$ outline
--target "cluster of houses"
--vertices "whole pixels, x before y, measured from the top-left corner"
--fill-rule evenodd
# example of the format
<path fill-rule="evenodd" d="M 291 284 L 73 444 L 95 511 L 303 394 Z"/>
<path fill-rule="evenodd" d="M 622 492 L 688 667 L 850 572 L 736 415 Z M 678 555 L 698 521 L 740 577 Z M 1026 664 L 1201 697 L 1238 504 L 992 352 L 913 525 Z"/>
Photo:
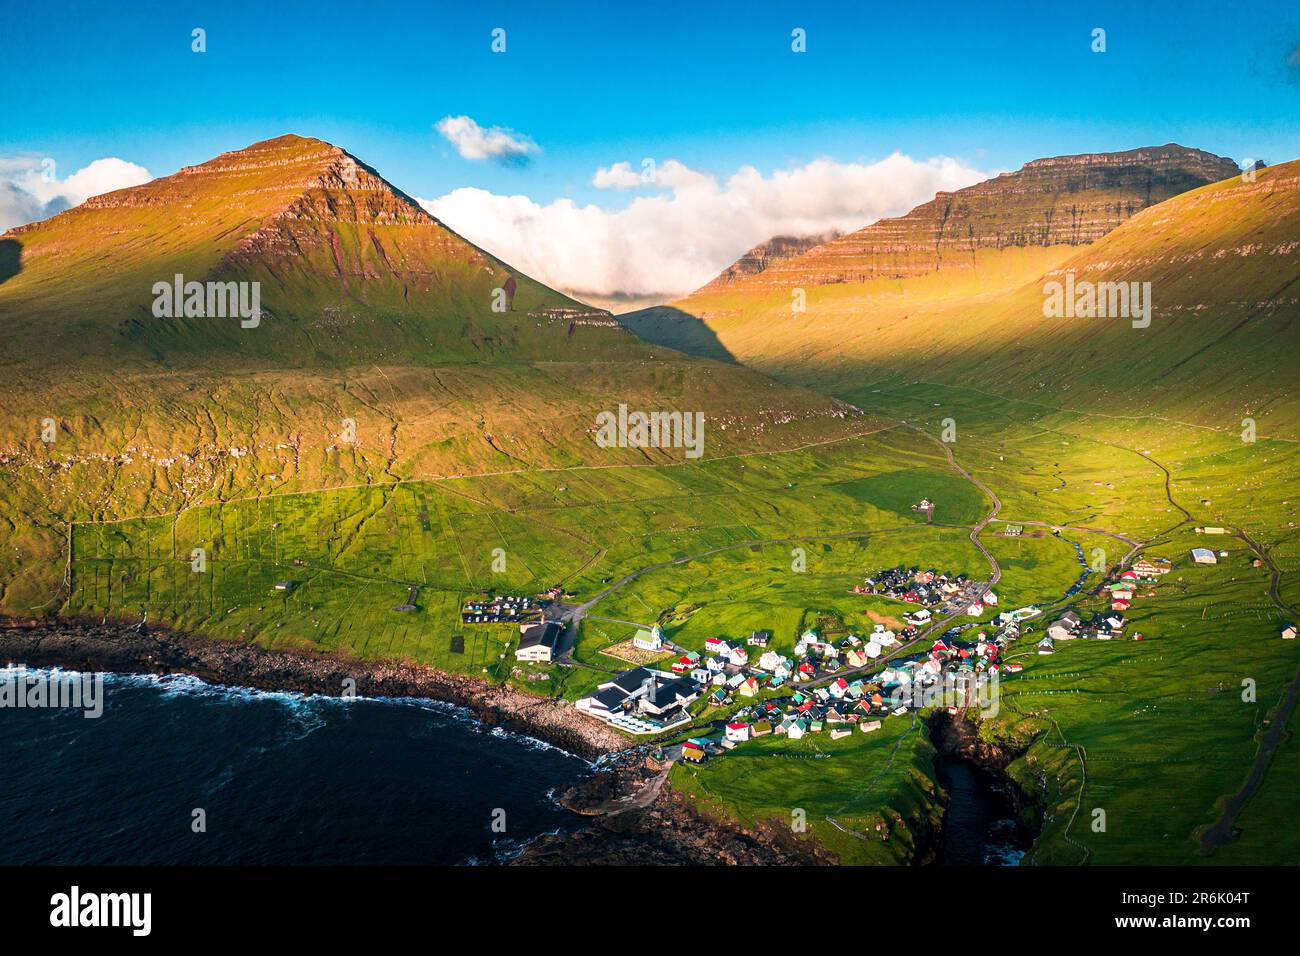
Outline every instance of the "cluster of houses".
<path fill-rule="evenodd" d="M 952 631 L 932 644 L 929 650 L 890 662 L 883 670 L 869 678 L 836 677 L 808 688 L 795 688 L 790 696 L 758 701 L 742 706 L 721 725 L 722 736 L 695 737 L 683 743 L 682 758 L 693 763 L 721 755 L 747 741 L 774 733 L 793 739 L 824 732 L 833 740 L 850 736 L 854 730 L 867 734 L 880 729 L 885 717 L 905 715 L 912 708 L 931 705 L 941 690 L 957 687 L 970 688 L 971 693 L 1004 669 L 1011 674 L 1022 670 L 1022 665 L 1001 663 L 1003 648 L 1020 635 L 1020 624 L 1009 620 L 993 637 L 982 631 L 971 641 L 962 641 Z M 800 644 L 809 644 L 810 631 L 801 638 Z"/>
<path fill-rule="evenodd" d="M 851 634 L 837 641 L 826 640 L 813 629 L 805 630 L 789 657 L 769 648 L 771 634 L 765 631 L 756 632 L 745 642 L 731 641 L 718 637 L 706 639 L 704 655 L 684 654 L 673 666 L 675 670 L 687 671 L 702 684 L 713 687 L 709 701 L 712 706 L 725 706 L 733 702 L 735 696 L 755 697 L 762 688 L 779 688 L 789 683 L 802 683 L 819 680 L 844 670 L 864 667 L 903 640 L 909 639 L 917 633 L 910 627 L 898 634 L 878 624 L 873 632 L 864 638 Z"/>
<path fill-rule="evenodd" d="M 486 599 L 471 600 L 462 607 L 462 623 L 467 624 L 488 624 L 511 623 L 533 617 L 540 611 L 540 606 L 535 599 L 525 596 L 504 595 Z"/>
<path fill-rule="evenodd" d="M 910 623 L 925 624 L 931 619 L 930 609 L 946 604 L 954 611 L 963 610 L 972 616 L 980 616 L 986 607 L 996 606 L 998 598 L 981 583 L 971 581 L 963 574 L 950 575 L 931 569 L 897 567 L 866 577 L 863 583 L 852 588 L 853 593 L 880 595 L 896 600 L 921 605 L 921 610 L 913 613 L 909 618 Z"/>
<path fill-rule="evenodd" d="M 1067 610 L 1047 627 L 1045 637 L 1038 643 L 1038 653 L 1043 655 L 1055 653 L 1055 643 L 1062 640 L 1081 639 L 1110 640 L 1124 638 L 1128 621 L 1124 613 L 1130 609 L 1140 587 L 1153 586 L 1159 582 L 1160 577 L 1172 569 L 1171 563 L 1162 559 L 1141 559 L 1119 574 L 1116 580 L 1103 584 L 1098 592 L 1110 604 L 1108 609 L 1095 612 L 1086 620 L 1077 610 Z M 1143 634 L 1136 632 L 1131 635 L 1131 640 L 1143 640 Z"/>

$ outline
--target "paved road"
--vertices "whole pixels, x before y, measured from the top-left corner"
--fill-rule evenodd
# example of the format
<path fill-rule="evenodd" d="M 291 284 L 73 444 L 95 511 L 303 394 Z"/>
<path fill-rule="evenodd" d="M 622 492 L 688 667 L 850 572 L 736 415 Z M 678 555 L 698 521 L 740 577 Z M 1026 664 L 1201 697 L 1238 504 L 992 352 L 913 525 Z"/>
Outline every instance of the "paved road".
<path fill-rule="evenodd" d="M 995 493 L 956 462 L 949 444 L 940 441 L 920 428 L 910 424 L 906 426 L 920 433 L 942 448 L 950 465 L 961 475 L 981 490 L 989 499 L 992 505 L 990 512 L 970 530 L 970 539 L 985 557 L 990 567 L 990 577 L 987 583 L 978 587 L 974 596 L 979 597 L 998 583 L 1001 576 L 1001 569 L 996 559 L 980 541 L 979 534 L 997 515 L 1001 507 L 1001 501 Z M 809 689 L 829 683 L 842 677 L 856 676 L 881 670 L 890 661 L 909 652 L 929 639 L 933 634 L 946 632 L 959 619 L 965 616 L 964 609 L 936 621 L 910 641 L 899 645 L 896 649 L 866 665 L 841 671 L 813 681 L 800 683 L 799 689 Z"/>
<path fill-rule="evenodd" d="M 970 539 L 983 554 L 990 564 L 992 575 L 989 582 L 990 588 L 1000 580 L 1001 571 L 997 561 L 979 540 L 979 533 L 999 514 L 1002 504 L 1000 499 L 991 489 L 956 462 L 950 443 L 942 442 L 918 426 L 911 425 L 905 422 L 910 427 L 940 447 L 944 452 L 950 466 L 984 493 L 989 499 L 993 506 L 988 515 L 975 525 L 970 534 Z"/>

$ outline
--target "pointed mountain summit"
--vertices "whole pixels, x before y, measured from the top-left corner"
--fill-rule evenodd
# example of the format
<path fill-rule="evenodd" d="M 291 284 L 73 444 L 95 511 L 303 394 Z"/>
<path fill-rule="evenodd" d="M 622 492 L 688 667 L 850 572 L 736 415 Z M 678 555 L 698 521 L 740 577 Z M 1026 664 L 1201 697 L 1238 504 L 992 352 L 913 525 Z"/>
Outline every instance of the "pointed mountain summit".
<path fill-rule="evenodd" d="M 58 606 L 68 522 L 178 513 L 200 504 L 354 486 L 567 468 L 684 463 L 680 444 L 609 447 L 596 439 L 598 418 L 621 409 L 705 417 L 703 440 L 692 452 L 706 458 L 815 444 L 867 430 L 863 416 L 836 399 L 772 381 L 755 371 L 662 349 L 640 340 L 610 316 L 550 289 L 458 235 L 345 150 L 319 140 L 289 135 L 255 144 L 134 188 L 120 190 L 0 236 L 0 329 L 5 337 L 0 397 L 0 554 L 0 610 Z M 501 505 L 511 507 L 533 493 L 503 481 Z M 245 322 L 242 306 L 252 304 L 257 289 L 258 321 Z"/>
<path fill-rule="evenodd" d="M 223 352 L 272 364 L 345 364 L 361 360 L 522 359 L 539 355 L 563 340 L 572 354 L 594 353 L 631 344 L 607 316 L 544 286 L 463 239 L 345 150 L 316 139 L 285 135 L 235 151 L 143 185 L 102 195 L 48 220 L 11 230 L 3 239 L 18 246 L 19 272 L 0 286 L 0 303 L 26 321 L 14 333 L 47 351 L 67 349 L 88 358 L 109 350 L 115 359 L 183 362 L 201 356 L 206 364 Z M 265 320 L 252 336 L 237 323 L 206 317 L 159 318 L 153 311 L 155 283 L 172 282 L 177 274 L 187 282 L 258 282 Z M 329 349 L 318 338 L 327 329 Z"/>

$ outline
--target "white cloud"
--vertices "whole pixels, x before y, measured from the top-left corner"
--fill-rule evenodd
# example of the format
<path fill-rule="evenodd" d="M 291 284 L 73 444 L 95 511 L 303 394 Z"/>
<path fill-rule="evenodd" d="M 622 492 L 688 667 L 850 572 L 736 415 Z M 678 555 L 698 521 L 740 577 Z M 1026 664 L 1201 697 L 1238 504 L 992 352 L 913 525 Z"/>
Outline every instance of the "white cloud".
<path fill-rule="evenodd" d="M 481 127 L 471 116 L 446 116 L 435 124 L 435 129 L 453 145 L 462 158 L 475 161 L 493 159 L 503 162 L 520 162 L 525 160 L 528 154 L 539 151 L 539 147 L 526 136 L 504 127 Z"/>
<path fill-rule="evenodd" d="M 544 206 L 523 195 L 500 195 L 476 188 L 462 188 L 420 204 L 454 230 L 538 280 L 580 298 L 669 299 L 699 288 L 749 248 L 776 235 L 814 235 L 835 230 L 850 232 L 886 216 L 900 215 L 943 190 L 956 190 L 992 176 L 951 157 L 919 161 L 898 153 L 874 163 L 840 163 L 825 159 L 766 175 L 747 165 L 724 180 L 672 160 L 635 169 L 625 161 L 596 171 L 592 181 L 599 189 L 646 190 L 622 210 L 558 199 Z"/>
<path fill-rule="evenodd" d="M 0 158 L 0 230 L 46 218 L 96 195 L 148 182 L 153 178 L 144 167 L 115 158 L 98 159 L 64 179 L 58 177 L 54 162 L 47 158 L 25 157 Z"/>
<path fill-rule="evenodd" d="M 593 177 L 592 182 L 596 188 L 605 189 L 634 189 L 649 183 L 648 170 L 643 169 L 641 173 L 634 171 L 629 163 L 624 161 L 616 163 L 609 167 L 598 169 Z"/>

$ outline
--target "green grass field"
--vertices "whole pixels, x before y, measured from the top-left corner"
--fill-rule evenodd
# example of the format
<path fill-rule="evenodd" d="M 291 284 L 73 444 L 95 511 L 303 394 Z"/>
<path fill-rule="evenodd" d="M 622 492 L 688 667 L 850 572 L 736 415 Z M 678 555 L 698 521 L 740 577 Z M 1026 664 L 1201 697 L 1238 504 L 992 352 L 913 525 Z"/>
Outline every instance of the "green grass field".
<path fill-rule="evenodd" d="M 401 657 L 575 699 L 627 664 L 603 652 L 644 624 L 659 622 L 674 642 L 699 649 L 708 636 L 743 637 L 755 629 L 773 630 L 777 650 L 788 651 L 803 628 L 864 632 L 877 620 L 898 620 L 906 606 L 849 591 L 868 572 L 902 563 L 984 576 L 988 565 L 969 540 L 969 526 L 988 512 L 987 498 L 948 466 L 939 448 L 904 427 L 790 452 L 745 455 L 654 467 L 577 468 L 437 481 L 413 481 L 192 508 L 179 515 L 75 526 L 70 612 L 161 620 L 216 637 L 379 658 Z M 1284 742 L 1260 791 L 1238 820 L 1243 836 L 1211 858 L 1199 854 L 1199 835 L 1250 771 L 1260 730 L 1300 665 L 1295 646 L 1276 638 L 1282 612 L 1268 595 L 1272 568 L 1251 566 L 1260 553 L 1279 569 L 1281 601 L 1294 600 L 1300 548 L 1295 526 L 1300 490 L 1290 445 L 1169 424 L 1083 417 L 958 389 L 911 386 L 872 392 L 873 408 L 938 434 L 944 417 L 957 421 L 956 457 L 1002 499 L 1001 512 L 981 538 L 1002 567 L 1001 608 L 1033 603 L 1055 610 L 1089 565 L 1112 566 L 1139 541 L 1145 555 L 1171 557 L 1177 568 L 1128 613 L 1145 641 L 1063 642 L 1054 657 L 1039 657 L 1029 636 L 1011 651 L 1026 671 L 1005 680 L 1000 714 L 980 729 L 989 739 L 1026 750 L 1009 769 L 1030 793 L 1044 794 L 1042 834 L 1028 860 L 1039 863 L 1300 861 L 1300 838 L 1277 834 L 1270 821 L 1297 777 L 1294 743 Z M 912 829 L 940 812 L 933 785 L 932 745 L 909 718 L 888 718 L 883 732 L 832 742 L 825 736 L 754 741 L 701 767 L 674 767 L 672 783 L 706 811 L 786 826 L 794 806 L 805 809 L 810 834 L 847 862 L 903 862 L 910 856 Z M 582 624 L 572 666 L 529 666 L 550 680 L 529 682 L 513 665 L 514 628 L 460 626 L 457 611 L 465 596 L 486 591 L 531 593 L 558 583 L 585 601 L 634 571 L 638 575 L 594 604 Z M 1230 553 L 1215 567 L 1191 565 L 1187 551 L 1206 542 Z M 412 583 L 420 587 L 418 614 L 394 613 Z M 933 526 L 910 508 L 923 496 L 939 502 Z M 207 551 L 208 571 L 191 572 L 188 557 L 196 546 Z M 1212 541 L 1193 528 L 1221 524 L 1230 532 Z M 1030 522 L 1020 538 L 997 534 L 1009 522 Z M 1242 680 L 1255 681 L 1255 700 L 1241 701 Z M 1103 605 L 1081 595 L 1072 605 L 1091 611 Z M 271 589 L 280 579 L 295 582 L 287 596 Z"/>
<path fill-rule="evenodd" d="M 178 515 L 74 526 L 70 613 L 161 621 L 215 637 L 256 641 L 272 648 L 307 647 L 371 657 L 399 657 L 456 670 L 478 670 L 507 650 L 515 628 L 460 626 L 458 610 L 465 597 L 485 591 L 532 593 L 560 583 L 582 599 L 630 572 L 697 555 L 700 559 L 647 574 L 592 608 L 594 615 L 650 623 L 673 608 L 705 601 L 709 577 L 728 599 L 670 629 L 701 645 L 709 627 L 769 626 L 789 640 L 807 608 L 833 607 L 860 614 L 871 603 L 846 591 L 868 571 L 911 559 L 975 573 L 981 560 L 960 529 L 929 527 L 907 504 L 952 481 L 941 458 L 927 450 L 908 451 L 892 431 L 806 450 L 650 468 L 584 468 L 283 495 L 190 509 Z M 588 621 L 576 655 L 581 662 L 629 635 L 627 627 L 601 630 Z M 394 613 L 412 584 L 420 588 L 419 614 Z M 477 636 L 462 656 L 447 650 L 454 634 Z M 862 496 L 864 481 L 882 490 L 886 500 L 876 504 Z M 973 516 L 973 501 L 953 491 L 952 507 Z M 794 548 L 804 551 L 805 572 L 792 571 Z M 202 549 L 206 569 L 193 571 L 195 549 Z M 576 697 L 588 683 L 577 679 L 565 692 Z M 720 610 L 745 606 L 741 620 Z M 761 605 L 738 596 L 762 591 Z M 278 581 L 292 582 L 287 594 L 273 590 Z M 596 666 L 617 667 L 607 656 Z"/>
<path fill-rule="evenodd" d="M 917 847 L 915 836 L 921 826 L 935 826 L 941 816 L 933 782 L 933 749 L 921 720 L 889 719 L 880 730 L 870 734 L 857 733 L 833 742 L 826 734 L 811 734 L 793 742 L 775 734 L 745 743 L 726 756 L 699 765 L 675 764 L 670 776 L 671 784 L 704 813 L 724 814 L 747 825 L 766 824 L 809 834 L 848 864 L 907 864 Z"/>

